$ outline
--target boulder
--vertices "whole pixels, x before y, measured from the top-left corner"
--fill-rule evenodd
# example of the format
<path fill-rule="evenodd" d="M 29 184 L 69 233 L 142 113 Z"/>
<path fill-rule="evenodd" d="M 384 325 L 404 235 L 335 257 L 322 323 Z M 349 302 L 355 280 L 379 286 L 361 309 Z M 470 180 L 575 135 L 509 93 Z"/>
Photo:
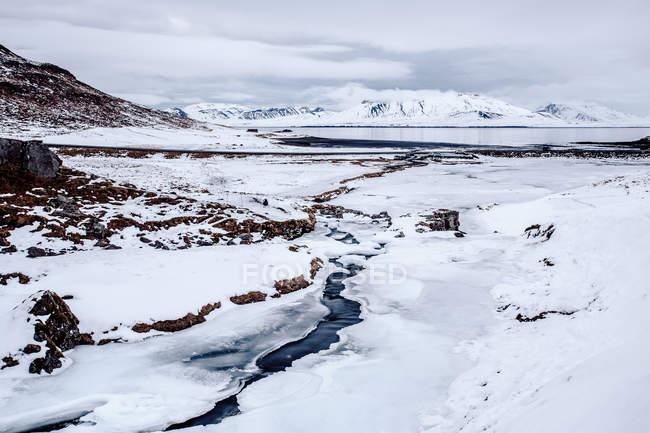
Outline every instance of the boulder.
<path fill-rule="evenodd" d="M 27 250 L 27 257 L 31 258 L 35 258 L 42 257 L 47 255 L 47 253 L 44 249 L 37 247 L 29 247 Z"/>
<path fill-rule="evenodd" d="M 431 214 L 422 215 L 426 220 L 417 224 L 420 226 L 425 227 L 432 231 L 454 231 L 459 229 L 459 212 L 457 211 L 446 209 L 433 210 Z"/>
<path fill-rule="evenodd" d="M 105 238 L 105 231 L 106 229 L 104 225 L 100 223 L 98 219 L 92 216 L 88 221 L 84 223 L 84 227 L 86 231 L 86 235 L 91 238 L 101 240 Z"/>
<path fill-rule="evenodd" d="M 48 178 L 53 178 L 57 176 L 61 165 L 61 160 L 40 141 L 24 141 L 0 138 L 0 165 L 10 164 L 28 171 L 39 177 Z"/>
<path fill-rule="evenodd" d="M 50 200 L 49 204 L 57 210 L 52 214 L 55 216 L 59 216 L 69 218 L 77 218 L 83 215 L 79 210 L 79 206 L 75 203 L 73 199 L 60 194 L 54 199 Z"/>
<path fill-rule="evenodd" d="M 62 365 L 59 354 L 52 350 L 48 350 L 44 358 L 37 358 L 32 361 L 29 367 L 29 372 L 33 374 L 40 374 L 43 370 L 49 374 L 51 374 L 56 368 L 60 368 Z"/>
<path fill-rule="evenodd" d="M 34 339 L 39 342 L 50 340 L 63 351 L 68 350 L 79 344 L 82 340 L 78 327 L 79 321 L 71 311 L 66 303 L 56 293 L 49 291 L 45 291 L 41 297 L 34 305 L 30 311 L 30 314 L 41 316 L 49 315 L 45 322 L 39 320 L 35 325 Z"/>

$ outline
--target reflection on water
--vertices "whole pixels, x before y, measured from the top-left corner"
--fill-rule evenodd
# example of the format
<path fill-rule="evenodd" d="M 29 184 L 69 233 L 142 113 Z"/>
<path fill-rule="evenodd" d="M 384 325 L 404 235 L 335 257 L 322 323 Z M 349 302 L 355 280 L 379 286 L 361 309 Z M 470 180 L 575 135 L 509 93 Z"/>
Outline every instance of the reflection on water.
<path fill-rule="evenodd" d="M 650 135 L 650 128 L 595 128 L 585 127 L 563 128 L 399 128 L 392 127 L 382 128 L 347 127 L 315 127 L 313 128 L 291 128 L 295 132 L 318 137 L 343 139 L 388 140 L 485 145 L 520 145 L 549 144 L 560 145 L 580 141 L 600 141 L 604 142 L 633 141 Z M 265 130 L 274 130 L 270 128 Z"/>

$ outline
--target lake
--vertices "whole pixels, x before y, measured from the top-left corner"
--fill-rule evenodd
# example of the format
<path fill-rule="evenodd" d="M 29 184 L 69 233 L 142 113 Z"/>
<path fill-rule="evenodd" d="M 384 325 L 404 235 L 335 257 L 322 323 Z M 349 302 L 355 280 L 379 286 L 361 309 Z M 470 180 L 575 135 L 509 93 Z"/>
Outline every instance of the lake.
<path fill-rule="evenodd" d="M 523 145 L 546 144 L 560 145 L 580 141 L 608 142 L 633 141 L 650 135 L 650 128 L 619 128 L 595 127 L 529 128 L 494 128 L 394 127 L 300 127 L 290 129 L 295 132 L 317 137 L 337 139 L 388 140 L 419 142 L 450 143 L 477 145 Z M 277 130 L 279 128 L 259 128 L 265 131 Z"/>

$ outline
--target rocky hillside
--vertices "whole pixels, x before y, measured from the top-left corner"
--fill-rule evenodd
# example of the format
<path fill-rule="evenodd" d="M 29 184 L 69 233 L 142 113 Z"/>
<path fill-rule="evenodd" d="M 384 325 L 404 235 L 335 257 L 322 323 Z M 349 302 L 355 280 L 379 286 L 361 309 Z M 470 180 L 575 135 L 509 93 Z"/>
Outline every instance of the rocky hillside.
<path fill-rule="evenodd" d="M 34 62 L 21 57 L 0 44 L 0 133 L 18 135 L 22 133 L 44 131 L 48 132 L 81 129 L 93 127 L 152 126 L 183 128 L 194 126 L 194 122 L 171 114 L 141 106 L 107 94 L 79 81 L 68 71 L 52 64 Z"/>

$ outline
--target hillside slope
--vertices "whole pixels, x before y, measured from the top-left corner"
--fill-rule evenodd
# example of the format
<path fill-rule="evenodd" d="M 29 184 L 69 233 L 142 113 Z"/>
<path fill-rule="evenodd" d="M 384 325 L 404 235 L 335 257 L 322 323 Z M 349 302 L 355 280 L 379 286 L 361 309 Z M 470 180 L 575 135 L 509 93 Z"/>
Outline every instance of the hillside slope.
<path fill-rule="evenodd" d="M 177 128 L 186 128 L 196 125 L 195 121 L 138 105 L 102 92 L 78 80 L 68 71 L 52 64 L 34 62 L 21 57 L 0 44 L 0 133 L 13 135 L 40 130 L 48 132 L 68 131 L 94 127 L 157 126 Z"/>

